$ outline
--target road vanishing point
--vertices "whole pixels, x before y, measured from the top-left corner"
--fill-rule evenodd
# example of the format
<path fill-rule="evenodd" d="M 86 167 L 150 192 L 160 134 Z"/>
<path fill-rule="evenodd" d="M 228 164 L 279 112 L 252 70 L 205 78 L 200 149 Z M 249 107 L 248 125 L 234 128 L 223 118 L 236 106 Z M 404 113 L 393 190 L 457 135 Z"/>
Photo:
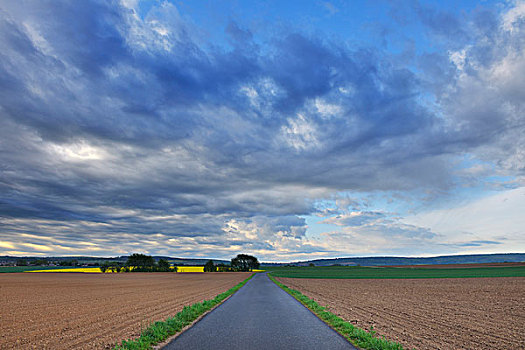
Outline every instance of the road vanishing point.
<path fill-rule="evenodd" d="M 299 349 L 329 349 L 333 350 L 342 349 L 357 349 L 342 336 L 332 329 L 295 299 L 272 282 L 265 273 L 258 273 L 243 287 L 230 298 L 168 344 L 162 349 L 167 350 L 185 349 L 227 350 L 237 349 L 250 350 Z"/>

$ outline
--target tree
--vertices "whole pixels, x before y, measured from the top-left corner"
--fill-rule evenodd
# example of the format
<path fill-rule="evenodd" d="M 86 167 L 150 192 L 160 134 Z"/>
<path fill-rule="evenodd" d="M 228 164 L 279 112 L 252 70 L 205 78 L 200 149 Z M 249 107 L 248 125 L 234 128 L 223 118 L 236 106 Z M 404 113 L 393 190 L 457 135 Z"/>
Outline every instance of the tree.
<path fill-rule="evenodd" d="M 135 268 L 131 271 L 151 271 L 156 264 L 154 258 L 150 256 L 143 254 L 139 254 L 135 253 L 128 257 L 128 259 L 126 263 L 126 266 L 134 267 Z"/>
<path fill-rule="evenodd" d="M 23 259 L 18 259 L 16 263 L 16 266 L 27 266 L 28 264 L 27 260 Z"/>
<path fill-rule="evenodd" d="M 313 263 L 309 263 L 309 267 L 315 267 L 315 264 Z"/>
<path fill-rule="evenodd" d="M 217 271 L 217 267 L 214 264 L 212 260 L 210 260 L 205 264 L 204 268 L 204 272 L 215 272 Z"/>
<path fill-rule="evenodd" d="M 32 265 L 39 266 L 44 266 L 49 264 L 49 262 L 45 259 L 37 259 L 32 262 Z"/>
<path fill-rule="evenodd" d="M 103 274 L 104 273 L 105 273 L 109 267 L 110 266 L 106 263 L 103 263 L 99 268 Z"/>
<path fill-rule="evenodd" d="M 238 254 L 235 258 L 231 259 L 231 266 L 237 270 L 240 271 L 251 271 L 254 269 L 258 269 L 260 264 L 259 263 L 257 258 L 253 256 L 245 254 Z"/>
<path fill-rule="evenodd" d="M 169 272 L 171 266 L 169 262 L 163 259 L 160 259 L 158 262 L 158 271 L 165 272 Z"/>

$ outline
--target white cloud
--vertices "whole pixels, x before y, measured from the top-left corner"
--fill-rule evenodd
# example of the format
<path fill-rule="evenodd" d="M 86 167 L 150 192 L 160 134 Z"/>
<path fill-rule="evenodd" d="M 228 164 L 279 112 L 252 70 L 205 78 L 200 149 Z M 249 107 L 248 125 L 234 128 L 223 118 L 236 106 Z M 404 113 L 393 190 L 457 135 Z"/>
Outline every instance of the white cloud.
<path fill-rule="evenodd" d="M 316 99 L 315 100 L 315 106 L 318 112 L 322 117 L 327 118 L 334 116 L 337 116 L 341 114 L 343 110 L 342 107 L 336 104 L 332 104 L 328 103 L 322 99 L 318 98 Z"/>
<path fill-rule="evenodd" d="M 258 99 L 259 95 L 256 89 L 250 86 L 245 86 L 241 87 L 240 92 L 247 96 L 250 101 L 250 104 L 254 107 L 258 108 L 260 107 L 259 98 Z"/>
<path fill-rule="evenodd" d="M 466 51 L 467 50 L 463 49 L 462 50 L 449 52 L 449 59 L 454 63 L 458 70 L 462 71 L 464 69 L 466 56 Z"/>
<path fill-rule="evenodd" d="M 281 127 L 281 133 L 286 143 L 298 151 L 314 149 L 318 148 L 320 145 L 318 138 L 318 130 L 316 126 L 312 121 L 307 119 L 302 113 L 298 113 L 295 118 L 288 118 L 288 125 Z"/>
<path fill-rule="evenodd" d="M 79 141 L 79 142 L 68 144 L 52 144 L 48 145 L 50 151 L 54 153 L 66 161 L 82 161 L 99 160 L 103 160 L 109 158 L 109 154 L 103 148 L 92 145 L 85 141 Z"/>
<path fill-rule="evenodd" d="M 503 18 L 502 25 L 505 30 L 510 32 L 519 31 L 521 29 L 517 23 L 525 18 L 525 2 L 520 0 L 515 0 L 514 5 L 510 10 L 503 14 Z"/>

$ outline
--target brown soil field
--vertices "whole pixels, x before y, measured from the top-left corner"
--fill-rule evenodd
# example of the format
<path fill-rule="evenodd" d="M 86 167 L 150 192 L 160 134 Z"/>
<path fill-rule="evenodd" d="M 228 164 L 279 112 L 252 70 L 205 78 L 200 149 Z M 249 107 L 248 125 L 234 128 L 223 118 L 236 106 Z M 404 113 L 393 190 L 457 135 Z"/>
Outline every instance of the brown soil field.
<path fill-rule="evenodd" d="M 206 299 L 210 299 L 234 286 L 248 277 L 250 273 L 212 273 L 190 274 L 158 273 L 96 274 L 54 273 L 0 273 L 0 349 L 99 349 L 112 348 L 117 342 L 135 337 L 153 321 L 164 320 L 180 311 L 183 307 Z"/>
<path fill-rule="evenodd" d="M 400 343 L 406 348 L 425 349 L 525 349 L 525 277 L 497 278 L 411 279 L 375 279 L 371 280 L 329 279 L 309 279 L 277 278 L 284 284 L 303 293 L 323 306 L 327 306 L 328 310 L 360 328 L 370 330 L 372 325 L 378 335 Z"/>
<path fill-rule="evenodd" d="M 525 266 L 525 262 L 511 262 L 509 263 L 488 263 L 466 264 L 439 264 L 431 265 L 433 264 L 423 265 L 391 265 L 379 266 L 382 267 L 388 267 L 411 268 L 479 268 L 484 267 L 482 268 L 491 267 L 508 267 Z"/>

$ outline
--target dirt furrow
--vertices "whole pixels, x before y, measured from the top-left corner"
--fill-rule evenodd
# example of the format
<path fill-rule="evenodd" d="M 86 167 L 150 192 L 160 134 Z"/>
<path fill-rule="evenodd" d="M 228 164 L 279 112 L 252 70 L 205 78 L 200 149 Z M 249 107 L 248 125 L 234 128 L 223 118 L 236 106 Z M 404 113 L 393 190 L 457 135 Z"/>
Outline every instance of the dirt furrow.
<path fill-rule="evenodd" d="M 0 349 L 103 349 L 109 347 L 122 340 L 140 335 L 141 328 L 147 327 L 152 321 L 163 320 L 174 315 L 186 305 L 212 298 L 248 277 L 247 273 L 217 273 L 195 274 L 156 273 L 100 274 L 69 274 L 51 273 L 47 274 L 19 273 L 19 274 L 0 274 L 0 287 L 2 294 L 0 301 Z"/>
<path fill-rule="evenodd" d="M 525 316 L 525 278 L 483 278 L 461 279 L 374 280 L 344 280 L 300 279 L 280 278 L 281 282 L 300 291 L 339 316 L 361 328 L 369 329 L 372 325 L 379 335 L 397 341 L 410 348 L 425 349 L 461 349 L 465 348 L 488 349 L 500 348 L 511 349 L 525 349 L 525 329 L 523 320 Z"/>

